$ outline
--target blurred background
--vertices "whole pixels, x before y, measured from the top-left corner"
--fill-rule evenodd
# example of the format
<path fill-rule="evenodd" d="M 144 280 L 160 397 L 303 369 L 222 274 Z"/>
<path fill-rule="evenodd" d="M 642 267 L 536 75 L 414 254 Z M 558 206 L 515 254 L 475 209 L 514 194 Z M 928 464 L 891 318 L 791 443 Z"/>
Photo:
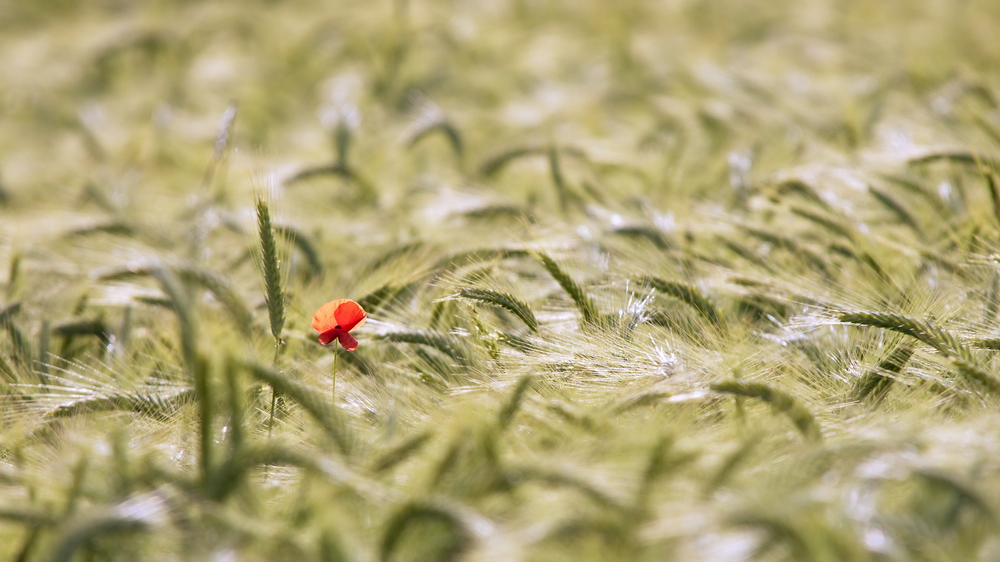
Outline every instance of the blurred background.
<path fill-rule="evenodd" d="M 832 149 L 846 154 L 895 142 L 948 143 L 947 131 L 925 129 L 923 119 L 952 113 L 956 103 L 990 103 L 1000 47 L 995 35 L 1000 7 L 988 0 L 926 0 L 871 3 L 859 0 L 758 1 L 754 0 L 572 1 L 377 0 L 363 3 L 330 1 L 212 2 L 6 1 L 0 5 L 0 177 L 8 205 L 63 205 L 88 182 L 111 186 L 119 196 L 187 193 L 200 183 L 228 104 L 237 102 L 240 111 L 231 143 L 244 156 L 236 168 L 273 168 L 288 175 L 308 164 L 329 160 L 338 122 L 351 129 L 351 158 L 387 195 L 427 174 L 460 183 L 492 152 L 521 143 L 574 142 L 605 161 L 640 159 L 653 150 L 710 151 L 724 159 L 727 152 L 753 153 L 754 168 L 762 173 L 810 158 L 802 153 Z M 440 154 L 437 139 L 414 151 L 407 147 L 421 127 L 434 120 L 450 123 L 460 135 L 461 151 L 450 161 Z M 907 114 L 905 126 L 893 128 L 899 113 Z"/>

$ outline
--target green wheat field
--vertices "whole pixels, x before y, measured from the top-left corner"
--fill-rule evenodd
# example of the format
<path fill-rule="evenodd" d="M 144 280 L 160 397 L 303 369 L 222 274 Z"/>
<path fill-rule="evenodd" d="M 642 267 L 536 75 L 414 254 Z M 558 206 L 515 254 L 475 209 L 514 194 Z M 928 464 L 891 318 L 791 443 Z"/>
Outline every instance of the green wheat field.
<path fill-rule="evenodd" d="M 813 561 L 1000 560 L 1000 1 L 991 0 L 250 0 L 244 1 L 0 0 L 0 560 L 21 561 Z M 324 302 L 353 298 L 369 312 L 355 352 L 318 343 L 311 316 Z"/>

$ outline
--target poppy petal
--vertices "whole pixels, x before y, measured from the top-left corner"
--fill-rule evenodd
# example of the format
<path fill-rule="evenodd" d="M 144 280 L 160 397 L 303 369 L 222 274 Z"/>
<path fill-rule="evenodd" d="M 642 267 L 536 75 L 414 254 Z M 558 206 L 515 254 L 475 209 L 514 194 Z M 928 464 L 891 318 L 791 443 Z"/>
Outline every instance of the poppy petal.
<path fill-rule="evenodd" d="M 335 315 L 337 308 L 349 300 L 347 299 L 339 299 L 327 303 L 321 306 L 314 315 L 312 322 L 313 329 L 319 332 L 326 332 L 335 328 L 338 324 Z"/>
<path fill-rule="evenodd" d="M 359 341 L 352 336 L 348 332 L 343 332 L 339 334 L 339 341 L 342 346 L 348 351 L 353 351 L 357 349 Z"/>
<path fill-rule="evenodd" d="M 345 299 L 335 310 L 334 314 L 337 324 L 345 330 L 349 331 L 364 324 L 367 316 L 366 313 L 360 305 L 354 301 Z"/>
<path fill-rule="evenodd" d="M 319 341 L 322 345 L 326 345 L 336 339 L 341 331 L 337 330 L 330 330 L 325 332 L 324 332 L 319 335 Z"/>

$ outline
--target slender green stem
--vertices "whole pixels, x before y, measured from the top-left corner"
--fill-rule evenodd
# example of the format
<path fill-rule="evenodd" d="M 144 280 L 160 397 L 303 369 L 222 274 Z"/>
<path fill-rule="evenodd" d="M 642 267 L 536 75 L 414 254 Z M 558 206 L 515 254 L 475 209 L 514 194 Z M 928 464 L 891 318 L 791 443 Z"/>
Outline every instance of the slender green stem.
<path fill-rule="evenodd" d="M 273 430 L 273 426 L 275 409 L 277 395 L 276 391 L 272 386 L 272 398 L 271 402 L 269 419 L 268 428 L 268 438 L 270 438 Z"/>
<path fill-rule="evenodd" d="M 272 385 L 272 396 L 269 419 L 268 426 L 268 438 L 270 438 L 273 430 L 274 418 L 276 403 L 278 395 L 277 391 Z M 279 355 L 281 347 L 284 342 L 279 338 L 275 338 L 273 365 L 274 369 L 277 371 Z"/>
<path fill-rule="evenodd" d="M 336 386 L 337 366 L 337 362 L 339 355 L 337 350 L 335 347 L 334 352 L 334 356 L 332 374 L 332 398 L 334 405 L 336 402 Z"/>

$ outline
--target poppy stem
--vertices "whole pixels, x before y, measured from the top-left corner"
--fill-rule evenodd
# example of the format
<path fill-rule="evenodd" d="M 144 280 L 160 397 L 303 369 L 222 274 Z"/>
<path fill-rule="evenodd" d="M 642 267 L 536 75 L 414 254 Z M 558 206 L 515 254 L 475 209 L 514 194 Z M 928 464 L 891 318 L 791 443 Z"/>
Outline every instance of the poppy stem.
<path fill-rule="evenodd" d="M 336 402 L 336 382 L 337 366 L 337 362 L 339 354 L 339 350 L 334 347 L 334 355 L 332 373 L 332 397 L 334 405 Z"/>

